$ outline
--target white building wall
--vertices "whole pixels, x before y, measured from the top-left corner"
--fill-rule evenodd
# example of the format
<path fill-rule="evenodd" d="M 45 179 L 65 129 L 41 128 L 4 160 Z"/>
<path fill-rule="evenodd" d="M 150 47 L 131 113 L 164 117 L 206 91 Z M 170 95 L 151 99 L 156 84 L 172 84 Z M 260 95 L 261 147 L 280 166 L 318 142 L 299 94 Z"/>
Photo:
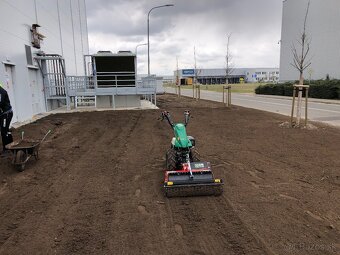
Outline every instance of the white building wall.
<path fill-rule="evenodd" d="M 261 82 L 273 82 L 275 83 L 279 81 L 280 74 L 279 73 L 279 68 L 250 68 L 246 70 L 246 82 L 252 83 Z"/>
<path fill-rule="evenodd" d="M 325 79 L 328 74 L 330 78 L 340 79 L 340 0 L 311 0 L 307 23 L 307 35 L 311 41 L 310 46 L 310 52 L 309 56 L 311 60 L 311 66 L 305 70 L 304 75 L 305 79 Z M 290 64 L 293 63 L 292 47 L 293 43 L 299 51 L 298 41 L 301 36 L 308 0 L 284 0 L 283 5 L 281 45 L 280 70 L 280 81 L 299 80 L 299 72 Z"/>
<path fill-rule="evenodd" d="M 29 120 L 35 114 L 46 111 L 41 72 L 36 66 L 28 66 L 26 58 L 25 45 L 32 46 L 30 29 L 32 24 L 36 23 L 40 25 L 37 31 L 47 37 L 41 43 L 41 50 L 48 54 L 57 54 L 61 55 L 65 58 L 66 66 L 66 71 L 68 75 L 84 75 L 83 55 L 88 53 L 89 49 L 88 44 L 85 0 L 0 0 L 0 8 L 1 12 L 0 19 L 0 81 L 8 91 L 14 111 L 14 115 L 13 122 Z M 40 50 L 31 47 L 32 54 Z"/>

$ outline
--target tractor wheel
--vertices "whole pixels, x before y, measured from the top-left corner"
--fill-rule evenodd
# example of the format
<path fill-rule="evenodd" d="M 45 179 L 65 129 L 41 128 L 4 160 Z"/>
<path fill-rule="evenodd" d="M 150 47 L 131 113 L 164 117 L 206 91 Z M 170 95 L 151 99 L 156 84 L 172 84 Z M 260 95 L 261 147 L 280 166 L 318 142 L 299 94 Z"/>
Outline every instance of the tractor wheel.
<path fill-rule="evenodd" d="M 197 150 L 193 149 L 191 149 L 190 154 L 190 161 L 193 162 L 199 162 L 200 160 L 200 156 Z"/>
<path fill-rule="evenodd" d="M 166 154 L 166 168 L 168 171 L 172 171 L 176 170 L 176 154 L 174 150 L 173 149 L 169 149 Z"/>

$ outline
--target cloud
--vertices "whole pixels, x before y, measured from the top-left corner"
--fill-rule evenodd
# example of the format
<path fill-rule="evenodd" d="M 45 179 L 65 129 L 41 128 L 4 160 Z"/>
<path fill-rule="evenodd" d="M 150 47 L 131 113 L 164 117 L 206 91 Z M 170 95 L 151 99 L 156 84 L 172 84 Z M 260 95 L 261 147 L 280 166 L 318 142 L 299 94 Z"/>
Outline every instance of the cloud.
<path fill-rule="evenodd" d="M 196 50 L 196 58 L 197 66 L 201 68 L 223 68 L 225 64 L 227 34 L 232 33 L 230 44 L 230 49 L 233 55 L 233 62 L 236 67 L 279 67 L 279 47 L 277 43 L 280 38 L 282 7 L 282 0 L 209 0 L 125 0 L 86 0 L 87 7 L 90 53 L 99 50 L 110 50 L 114 52 L 121 50 L 129 50 L 134 51 L 137 44 L 147 42 L 147 19 L 149 10 L 156 6 L 167 4 L 174 4 L 174 7 L 159 8 L 152 11 L 150 15 L 150 52 L 151 72 L 159 74 L 172 74 L 176 67 L 176 56 L 179 60 L 179 68 L 192 68 L 194 64 L 194 46 Z M 147 47 L 139 47 L 138 52 L 138 73 L 147 73 Z"/>

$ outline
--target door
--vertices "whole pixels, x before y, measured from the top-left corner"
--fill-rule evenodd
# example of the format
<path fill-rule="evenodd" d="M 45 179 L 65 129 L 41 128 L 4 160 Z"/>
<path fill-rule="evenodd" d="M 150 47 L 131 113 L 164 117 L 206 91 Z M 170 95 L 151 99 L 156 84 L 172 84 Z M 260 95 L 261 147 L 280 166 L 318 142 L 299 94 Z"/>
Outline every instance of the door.
<path fill-rule="evenodd" d="M 14 70 L 14 66 L 5 64 L 5 81 L 4 88 L 7 92 L 13 109 L 13 116 L 12 123 L 16 122 L 18 121 L 18 117 L 16 109 L 15 100 L 15 89 Z"/>
<path fill-rule="evenodd" d="M 38 70 L 34 69 L 28 69 L 29 77 L 29 83 L 31 91 L 32 103 L 32 111 L 33 115 L 43 112 L 43 109 L 44 99 L 42 91 L 41 86 L 39 86 Z"/>

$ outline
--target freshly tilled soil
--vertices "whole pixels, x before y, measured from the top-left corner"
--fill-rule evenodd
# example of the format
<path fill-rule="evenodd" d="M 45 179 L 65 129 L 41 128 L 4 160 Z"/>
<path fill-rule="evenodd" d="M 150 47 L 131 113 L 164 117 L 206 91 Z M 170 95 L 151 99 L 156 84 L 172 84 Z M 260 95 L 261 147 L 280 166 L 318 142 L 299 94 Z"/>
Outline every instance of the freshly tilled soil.
<path fill-rule="evenodd" d="M 9 159 L 0 159 L 0 254 L 251 254 L 340 254 L 340 129 L 314 124 L 316 129 L 289 129 L 284 124 L 288 119 L 283 116 L 234 106 L 229 109 L 218 103 L 166 95 L 158 98 L 159 110 L 90 112 L 51 115 L 14 131 L 14 136 L 19 140 L 21 131 L 25 131 L 25 136 L 38 140 L 51 128 L 51 133 L 40 147 L 40 158 L 37 162 L 33 158 L 27 163 L 25 172 L 16 172 Z M 218 197 L 203 197 L 165 198 L 162 189 L 165 155 L 173 133 L 167 123 L 157 120 L 163 108 L 171 112 L 175 122 L 183 122 L 183 110 L 190 109 L 193 117 L 187 128 L 188 133 L 196 138 L 197 147 L 202 159 L 211 162 L 215 176 L 224 180 L 224 194 Z"/>

